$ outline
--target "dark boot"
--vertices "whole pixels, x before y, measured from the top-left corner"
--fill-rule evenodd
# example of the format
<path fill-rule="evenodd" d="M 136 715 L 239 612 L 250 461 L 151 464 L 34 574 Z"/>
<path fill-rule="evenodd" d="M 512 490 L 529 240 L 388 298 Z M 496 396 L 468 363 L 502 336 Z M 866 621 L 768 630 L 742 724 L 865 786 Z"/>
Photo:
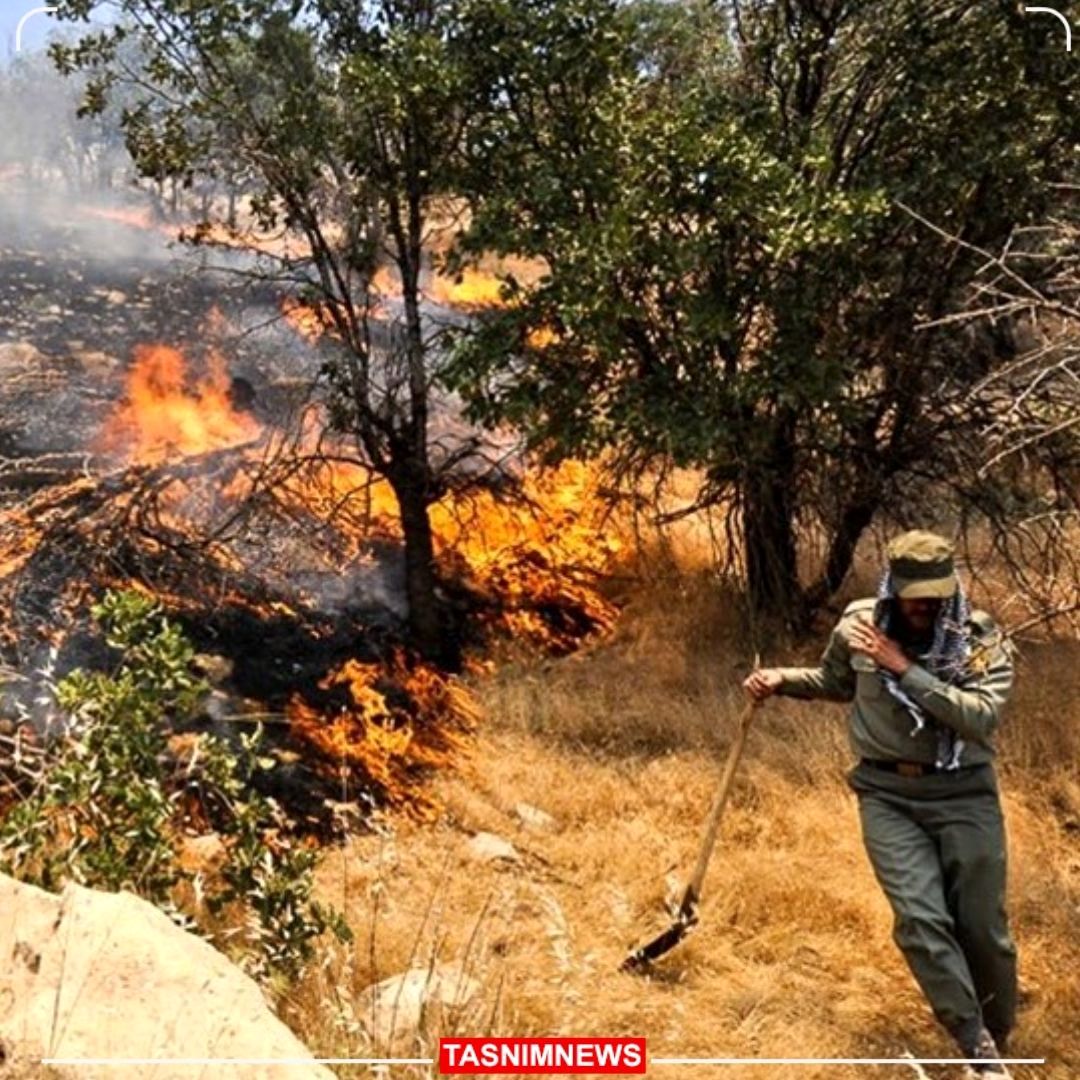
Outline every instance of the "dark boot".
<path fill-rule="evenodd" d="M 974 1041 L 960 1044 L 965 1058 L 974 1061 L 986 1060 L 987 1064 L 968 1064 L 967 1069 L 967 1077 L 971 1080 L 1011 1080 L 1011 1075 L 1006 1066 L 994 1060 L 1003 1056 L 1003 1052 L 996 1044 L 989 1031 L 983 1027 Z"/>

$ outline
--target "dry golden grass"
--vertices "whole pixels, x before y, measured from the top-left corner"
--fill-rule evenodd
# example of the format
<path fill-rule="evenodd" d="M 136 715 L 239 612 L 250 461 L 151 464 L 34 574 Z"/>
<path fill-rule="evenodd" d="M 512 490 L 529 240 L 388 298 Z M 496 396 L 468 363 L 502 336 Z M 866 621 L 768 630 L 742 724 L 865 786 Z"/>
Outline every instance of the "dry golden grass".
<path fill-rule="evenodd" d="M 956 1050 L 932 1018 L 891 939 L 891 917 L 862 849 L 854 797 L 843 782 L 848 760 L 843 707 L 776 700 L 758 715 L 705 885 L 701 926 L 646 979 L 616 971 L 627 950 L 669 922 L 663 903 L 676 898 L 689 873 L 741 697 L 737 687 L 750 659 L 722 595 L 698 572 L 656 581 L 633 597 L 612 640 L 558 663 L 506 664 L 478 689 L 488 718 L 467 763 L 434 781 L 446 813 L 435 827 L 388 820 L 382 835 L 361 836 L 325 860 L 320 884 L 326 899 L 344 906 L 358 939 L 350 949 L 333 952 L 285 1004 L 286 1019 L 323 1055 L 436 1054 L 439 1034 L 638 1034 L 647 1036 L 650 1056 L 955 1056 Z M 1011 906 L 1026 1000 L 1010 1054 L 1048 1058 L 1047 1066 L 1015 1069 L 1016 1077 L 1073 1080 L 1080 1072 L 1080 648 L 1058 642 L 1022 655 L 1018 694 L 1001 738 L 1001 779 L 1010 834 Z M 478 981 L 479 990 L 466 1007 L 430 1013 L 403 1041 L 372 1043 L 356 1010 L 362 987 L 408 968 L 434 961 Z M 770 1068 L 653 1066 L 655 1077 L 865 1077 L 867 1070 L 843 1067 Z M 479 830 L 512 840 L 522 856 L 518 865 L 470 861 L 466 841 Z M 538 806 L 556 819 L 553 830 L 528 829 L 513 812 L 518 801 Z M 435 1076 L 433 1068 L 395 1069 L 394 1076 Z M 944 1080 L 960 1070 L 929 1067 L 926 1074 Z M 916 1069 L 897 1068 L 878 1075 L 915 1076 Z"/>

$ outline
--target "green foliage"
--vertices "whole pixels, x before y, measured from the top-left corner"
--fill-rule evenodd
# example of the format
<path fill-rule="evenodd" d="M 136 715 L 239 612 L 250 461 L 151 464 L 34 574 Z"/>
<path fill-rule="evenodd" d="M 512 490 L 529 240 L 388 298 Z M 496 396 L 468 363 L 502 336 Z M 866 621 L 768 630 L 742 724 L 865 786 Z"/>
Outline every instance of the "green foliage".
<path fill-rule="evenodd" d="M 195 797 L 222 837 L 226 854 L 218 882 L 212 882 L 208 898 L 210 910 L 240 909 L 244 923 L 242 962 L 259 977 L 294 976 L 311 956 L 314 942 L 327 928 L 345 934 L 340 917 L 311 900 L 316 852 L 296 845 L 278 806 L 250 786 L 257 769 L 272 767 L 272 759 L 259 756 L 259 733 L 241 739 L 239 749 L 204 733 L 186 766 L 169 754 L 169 729 L 192 719 L 206 687 L 191 671 L 193 648 L 177 625 L 163 616 L 156 603 L 137 593 L 111 593 L 92 610 L 116 659 L 110 672 L 74 670 L 54 688 L 67 727 L 48 748 L 48 762 L 34 792 L 13 807 L 0 824 L 0 862 L 6 873 L 53 890 L 69 879 L 93 888 L 133 891 L 187 923 L 174 903 L 178 883 L 190 877 L 177 861 L 185 801 Z"/>
<path fill-rule="evenodd" d="M 287 825 L 277 804 L 255 792 L 251 786 L 256 770 L 272 767 L 272 760 L 259 756 L 260 732 L 241 737 L 239 754 L 218 740 L 203 737 L 199 785 L 203 802 L 215 806 L 228 846 L 228 858 L 221 871 L 221 884 L 207 897 L 211 910 L 218 912 L 238 903 L 243 911 L 245 951 L 241 962 L 259 977 L 295 976 L 312 955 L 315 940 L 328 929 L 341 939 L 349 937 L 349 930 L 340 914 L 311 899 L 318 851 L 301 845 L 287 834 Z"/>
<path fill-rule="evenodd" d="M 120 653 L 116 669 L 110 673 L 75 670 L 55 687 L 55 696 L 69 723 L 47 774 L 35 793 L 15 807 L 0 827 L 5 864 L 14 875 L 55 890 L 67 877 L 90 886 L 114 890 L 128 889 L 166 907 L 179 875 L 173 856 L 171 829 L 173 807 L 164 770 L 168 719 L 189 718 L 202 688 L 189 671 L 192 650 L 175 626 L 162 619 L 153 603 L 138 594 L 112 594 L 93 610 L 111 647 Z"/>
<path fill-rule="evenodd" d="M 905 206 L 957 237 L 995 251 L 1054 206 L 1053 182 L 1074 180 L 1080 72 L 1048 34 L 1036 33 L 1009 4 L 825 3 L 615 4 L 597 0 L 546 0 L 525 6 L 491 0 L 486 80 L 500 88 L 473 149 L 474 216 L 458 260 L 490 250 L 542 259 L 549 272 L 531 287 L 510 281 L 513 308 L 494 314 L 461 342 L 448 377 L 482 423 L 517 423 L 550 458 L 610 452 L 625 477 L 687 465 L 704 476 L 700 501 L 728 506 L 742 538 L 754 601 L 777 613 L 820 602 L 840 584 L 859 535 L 878 511 L 903 501 L 914 477 L 934 479 L 956 499 L 972 494 L 956 466 L 978 442 L 978 408 L 955 409 L 1007 353 L 947 329 L 919 327 L 963 305 L 983 258 L 926 227 Z M 796 524 L 825 539 L 824 575 L 805 590 L 799 578 Z M 718 43 L 708 63 L 701 58 L 701 41 Z"/>

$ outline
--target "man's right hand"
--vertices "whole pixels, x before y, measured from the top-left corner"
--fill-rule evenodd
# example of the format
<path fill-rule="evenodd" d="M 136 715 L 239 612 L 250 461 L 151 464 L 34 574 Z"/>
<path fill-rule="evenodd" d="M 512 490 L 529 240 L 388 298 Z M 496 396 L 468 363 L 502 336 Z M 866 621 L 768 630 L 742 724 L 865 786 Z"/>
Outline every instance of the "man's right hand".
<path fill-rule="evenodd" d="M 743 682 L 743 687 L 747 694 L 756 701 L 762 701 L 777 692 L 781 686 L 782 680 L 780 672 L 774 669 L 758 669 L 751 673 Z"/>

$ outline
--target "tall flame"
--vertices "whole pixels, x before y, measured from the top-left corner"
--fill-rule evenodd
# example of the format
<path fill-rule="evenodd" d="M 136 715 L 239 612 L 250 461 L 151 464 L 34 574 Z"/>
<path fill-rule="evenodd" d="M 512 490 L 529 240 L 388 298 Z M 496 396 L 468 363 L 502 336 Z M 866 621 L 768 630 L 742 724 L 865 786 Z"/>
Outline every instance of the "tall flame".
<path fill-rule="evenodd" d="M 192 371 L 181 350 L 160 344 L 137 347 L 123 399 L 103 428 L 98 444 L 136 464 L 159 464 L 223 449 L 229 468 L 165 470 L 157 482 L 156 522 L 182 535 L 201 536 L 209 514 L 229 511 L 262 484 L 272 485 L 273 499 L 253 501 L 249 509 L 271 533 L 280 521 L 283 546 L 273 545 L 266 560 L 248 543 L 226 539 L 203 551 L 204 564 L 231 584 L 213 586 L 213 600 L 266 619 L 307 621 L 309 597 L 278 557 L 285 550 L 315 573 L 341 574 L 373 557 L 381 544 L 401 541 L 400 511 L 390 485 L 346 452 L 327 453 L 326 414 L 309 410 L 294 442 L 235 407 L 223 358 L 210 350 L 203 375 Z M 428 509 L 440 571 L 462 586 L 481 632 L 537 647 L 554 654 L 569 652 L 588 637 L 612 628 L 617 609 L 597 588 L 597 579 L 618 559 L 618 543 L 605 524 L 595 468 L 570 461 L 553 473 L 525 473 L 501 495 L 489 490 L 450 491 Z M 296 685 L 286 706 L 289 736 L 315 751 L 316 770 L 326 778 L 336 769 L 357 770 L 363 785 L 387 803 L 427 817 L 435 806 L 416 781 L 424 770 L 454 760 L 476 718 L 476 706 L 465 684 L 400 648 L 374 659 L 354 657 L 337 662 L 316 687 Z M 161 578 L 145 585 L 168 608 L 196 619 L 208 601 L 207 587 L 195 580 L 180 589 L 172 578 Z M 41 532 L 0 516 L 0 570 L 19 568 L 40 541 Z M 286 304 L 285 310 L 299 330 L 308 327 L 313 338 L 327 332 L 325 308 Z M 242 582 L 261 574 L 282 599 L 245 591 Z M 111 496 L 98 512 L 108 514 L 134 497 L 134 489 Z M 205 328 L 211 340 L 223 332 L 218 315 Z M 473 671 L 482 666 L 472 653 L 465 659 Z M 7 534 L 18 542 L 2 546 Z"/>
<path fill-rule="evenodd" d="M 436 804 L 416 788 L 415 775 L 417 768 L 447 765 L 464 746 L 463 735 L 475 726 L 479 713 L 465 686 L 427 664 L 409 659 L 398 649 L 382 664 L 363 663 L 352 658 L 328 674 L 320 683 L 321 690 L 343 692 L 344 698 L 330 716 L 296 696 L 289 702 L 288 713 L 293 733 L 319 750 L 327 761 L 360 768 L 376 785 L 384 800 L 423 818 L 432 817 Z"/>

